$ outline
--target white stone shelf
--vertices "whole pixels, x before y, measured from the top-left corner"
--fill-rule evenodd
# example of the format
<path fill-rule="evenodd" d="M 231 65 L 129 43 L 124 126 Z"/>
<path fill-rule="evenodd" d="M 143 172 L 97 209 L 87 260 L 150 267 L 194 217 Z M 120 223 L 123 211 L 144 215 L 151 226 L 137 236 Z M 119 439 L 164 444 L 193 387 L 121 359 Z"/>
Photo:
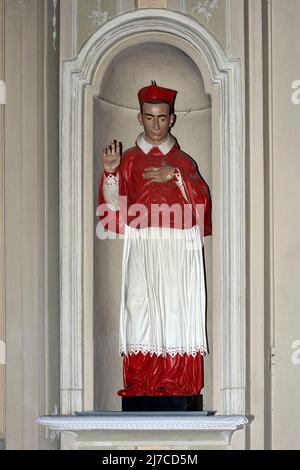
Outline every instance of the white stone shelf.
<path fill-rule="evenodd" d="M 37 423 L 48 428 L 52 439 L 61 436 L 61 449 L 136 449 L 152 448 L 185 449 L 223 449 L 230 448 L 231 437 L 235 431 L 242 430 L 250 423 L 250 419 L 244 416 L 200 416 L 195 413 L 187 413 L 183 414 L 177 413 L 104 413 L 99 416 L 46 416 L 39 419 Z"/>
<path fill-rule="evenodd" d="M 193 414 L 186 416 L 167 414 L 159 414 L 154 413 L 135 415 L 131 416 L 120 413 L 119 415 L 111 414 L 100 416 L 75 416 L 53 417 L 42 417 L 38 420 L 38 424 L 45 426 L 55 431 L 61 431 L 74 430 L 78 431 L 91 430 L 182 430 L 216 430 L 221 431 L 229 430 L 233 431 L 244 428 L 250 422 L 248 418 L 244 416 L 214 416 L 204 417 Z"/>

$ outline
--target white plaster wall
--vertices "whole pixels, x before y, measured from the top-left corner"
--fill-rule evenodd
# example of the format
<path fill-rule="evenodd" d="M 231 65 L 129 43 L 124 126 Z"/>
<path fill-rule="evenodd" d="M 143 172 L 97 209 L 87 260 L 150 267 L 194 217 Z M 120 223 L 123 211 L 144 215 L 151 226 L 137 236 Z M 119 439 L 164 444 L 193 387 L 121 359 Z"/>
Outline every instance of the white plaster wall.
<path fill-rule="evenodd" d="M 205 93 L 203 80 L 197 67 L 187 54 L 175 47 L 162 43 L 150 43 L 142 43 L 138 46 L 129 48 L 113 59 L 107 68 L 102 82 L 100 95 L 102 99 L 116 105 L 138 110 L 137 90 L 145 86 L 151 84 L 151 80 L 155 80 L 161 86 L 176 89 L 178 92 L 176 99 L 176 112 L 187 112 L 198 110 L 204 110 L 210 108 L 210 97 Z M 184 73 L 184 82 L 182 79 Z M 180 90 L 177 86 L 181 86 Z"/>
<path fill-rule="evenodd" d="M 198 8 L 199 0 L 166 0 L 162 2 L 161 0 L 153 0 L 150 2 L 141 2 L 141 8 L 159 8 L 163 5 L 167 5 L 167 9 L 181 12 L 192 16 L 216 36 L 219 41 L 225 48 L 231 44 L 230 35 L 231 10 L 235 7 L 235 2 L 241 0 L 209 0 L 207 4 L 204 8 Z M 105 22 L 123 13 L 136 9 L 138 4 L 135 0 L 102 0 L 99 4 L 99 8 L 96 0 L 64 0 L 64 2 L 73 3 L 76 10 L 76 23 L 77 35 L 76 46 L 78 51 L 94 32 Z M 68 9 L 71 11 L 71 4 Z M 205 2 L 201 2 L 203 7 Z"/>
<path fill-rule="evenodd" d="M 46 439 L 46 433 L 35 422 L 40 414 L 54 413 L 54 406 L 59 406 L 59 285 L 58 174 L 58 53 L 52 49 L 52 2 L 29 0 L 24 3 L 24 11 L 17 7 L 17 2 L 8 0 L 5 4 L 5 71 L 8 84 L 5 127 L 5 300 L 7 353 L 6 370 L 6 401 L 5 405 L 6 427 L 6 444 L 8 449 L 50 449 L 56 446 Z"/>
<path fill-rule="evenodd" d="M 300 269 L 300 188 L 300 161 L 299 157 L 300 139 L 300 108 L 299 91 L 300 87 L 298 82 L 298 100 L 294 99 L 296 90 L 291 87 L 296 80 L 300 80 L 300 37 L 299 33 L 300 15 L 300 2 L 296 0 L 285 2 L 278 0 L 272 0 L 270 14 L 270 28 L 273 40 L 270 46 L 271 64 L 269 89 L 270 93 L 270 152 L 269 169 L 270 183 L 269 192 L 271 200 L 269 219 L 271 230 L 270 250 L 271 260 L 270 272 L 271 282 L 271 339 L 274 353 L 272 371 L 272 445 L 274 449 L 300 449 L 300 414 L 299 401 L 300 379 L 300 310 L 299 291 Z"/>

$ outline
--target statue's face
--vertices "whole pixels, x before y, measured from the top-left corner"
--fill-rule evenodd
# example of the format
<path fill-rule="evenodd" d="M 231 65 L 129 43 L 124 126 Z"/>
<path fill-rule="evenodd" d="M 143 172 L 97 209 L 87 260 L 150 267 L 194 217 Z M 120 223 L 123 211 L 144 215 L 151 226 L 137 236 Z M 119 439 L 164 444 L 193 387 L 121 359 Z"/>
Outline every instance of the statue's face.
<path fill-rule="evenodd" d="M 156 146 L 164 142 L 168 134 L 170 129 L 174 122 L 174 115 L 169 113 L 169 105 L 165 103 L 145 103 L 143 106 L 143 113 L 139 113 L 138 118 L 140 123 L 144 128 L 145 136 L 149 142 Z"/>

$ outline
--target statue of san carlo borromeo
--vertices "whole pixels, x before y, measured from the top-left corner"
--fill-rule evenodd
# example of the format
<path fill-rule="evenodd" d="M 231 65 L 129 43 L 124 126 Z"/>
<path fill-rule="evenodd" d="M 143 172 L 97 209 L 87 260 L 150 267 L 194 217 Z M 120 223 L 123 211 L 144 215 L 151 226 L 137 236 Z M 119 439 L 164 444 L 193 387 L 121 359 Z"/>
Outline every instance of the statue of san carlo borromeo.
<path fill-rule="evenodd" d="M 138 94 L 140 109 L 138 119 L 145 131 L 138 137 L 134 146 L 122 154 L 121 143 L 114 141 L 104 149 L 102 156 L 104 171 L 100 178 L 98 216 L 105 229 L 124 234 L 120 323 L 120 353 L 123 358 L 123 370 L 124 388 L 117 393 L 122 397 L 143 396 L 198 396 L 203 386 L 203 357 L 207 352 L 206 327 L 206 298 L 203 250 L 203 238 L 211 234 L 211 202 L 208 188 L 198 172 L 197 166 L 190 156 L 181 151 L 170 131 L 175 122 L 174 105 L 177 91 L 157 86 L 153 81 L 152 85 L 142 88 Z"/>

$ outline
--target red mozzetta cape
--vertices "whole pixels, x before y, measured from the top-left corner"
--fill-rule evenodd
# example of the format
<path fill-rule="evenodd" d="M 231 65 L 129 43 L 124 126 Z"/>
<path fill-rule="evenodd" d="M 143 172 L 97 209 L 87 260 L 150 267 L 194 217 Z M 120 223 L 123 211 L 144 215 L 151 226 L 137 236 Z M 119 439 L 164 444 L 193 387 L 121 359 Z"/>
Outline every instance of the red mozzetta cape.
<path fill-rule="evenodd" d="M 135 204 L 142 205 L 147 208 L 148 213 L 146 226 L 164 226 L 160 216 L 158 224 L 153 224 L 153 220 L 150 216 L 153 205 L 171 205 L 176 204 L 193 212 L 189 218 L 189 227 L 186 225 L 185 218 L 182 219 L 182 226 L 178 227 L 177 221 L 171 216 L 169 227 L 174 228 L 188 228 L 197 224 L 201 217 L 196 218 L 196 212 L 201 206 L 203 214 L 201 226 L 202 235 L 207 236 L 212 234 L 211 219 L 211 206 L 209 190 L 206 184 L 199 174 L 195 163 L 188 155 L 181 151 L 176 143 L 166 156 L 162 154 L 158 147 L 153 147 L 149 153 L 145 154 L 137 145 L 123 153 L 119 170 L 113 175 L 119 174 L 119 196 L 127 196 L 127 205 L 123 207 L 120 203 L 120 210 L 116 212 L 109 209 L 103 196 L 103 187 L 105 175 L 103 172 L 100 181 L 98 202 L 102 209 L 98 208 L 98 216 L 105 229 L 111 230 L 112 226 L 117 233 L 123 234 L 125 223 L 131 225 L 138 215 Z M 149 181 L 143 178 L 143 173 L 146 168 L 153 167 L 160 167 L 163 162 L 180 170 L 185 193 L 189 202 L 189 206 L 175 180 L 164 183 L 155 183 L 149 184 Z"/>

